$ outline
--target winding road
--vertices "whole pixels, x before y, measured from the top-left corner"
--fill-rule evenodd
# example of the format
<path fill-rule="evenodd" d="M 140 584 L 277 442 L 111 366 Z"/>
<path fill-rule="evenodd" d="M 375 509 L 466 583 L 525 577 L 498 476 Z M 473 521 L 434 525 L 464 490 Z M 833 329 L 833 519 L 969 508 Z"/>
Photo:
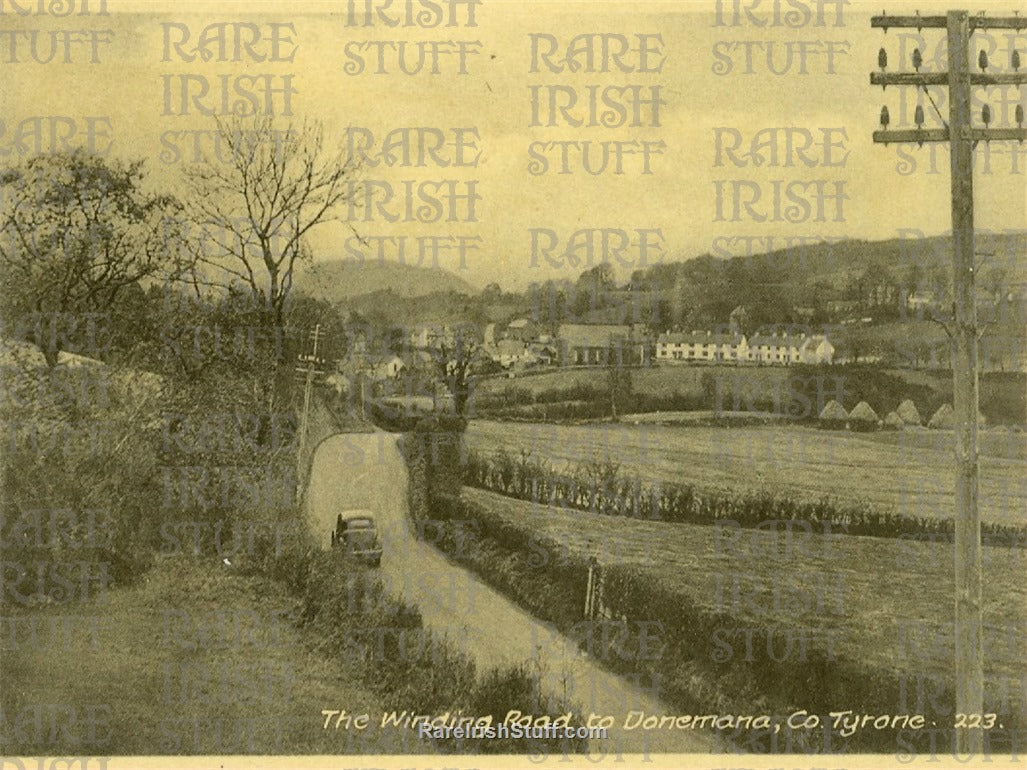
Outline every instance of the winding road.
<path fill-rule="evenodd" d="M 657 729 L 623 729 L 628 712 L 640 711 L 648 715 L 669 715 L 678 713 L 645 687 L 610 672 L 588 657 L 551 625 L 538 620 L 469 571 L 449 561 L 440 551 L 416 536 L 407 511 L 407 470 L 394 433 L 340 433 L 326 438 L 315 450 L 306 498 L 306 515 L 322 546 L 328 549 L 337 514 L 344 509 L 369 508 L 375 512 L 381 530 L 384 554 L 380 572 L 385 587 L 390 593 L 419 608 L 426 627 L 445 637 L 473 659 L 480 670 L 526 663 L 539 672 L 543 694 L 577 707 L 582 712 L 616 717 L 605 741 L 590 741 L 590 753 L 620 754 L 705 753 L 711 751 L 712 736 L 699 730 Z"/>

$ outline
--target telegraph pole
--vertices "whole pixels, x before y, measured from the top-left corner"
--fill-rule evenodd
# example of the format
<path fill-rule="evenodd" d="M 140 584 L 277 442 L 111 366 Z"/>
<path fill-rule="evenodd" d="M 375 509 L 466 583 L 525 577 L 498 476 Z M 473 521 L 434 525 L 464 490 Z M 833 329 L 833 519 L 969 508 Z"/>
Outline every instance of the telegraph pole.
<path fill-rule="evenodd" d="M 312 334 L 313 344 L 313 353 L 308 356 L 300 355 L 300 361 L 306 359 L 304 397 L 301 418 L 299 444 L 297 460 L 299 472 L 299 477 L 302 481 L 302 472 L 304 465 L 303 459 L 306 446 L 308 428 L 309 412 L 312 388 L 315 373 L 324 373 L 316 369 L 318 361 L 318 349 L 321 333 L 321 325 L 317 324 Z M 298 372 L 304 373 L 303 367 L 297 367 Z"/>
<path fill-rule="evenodd" d="M 967 11 L 955 10 L 944 16 L 874 16 L 870 26 L 878 28 L 944 28 L 947 33 L 949 73 L 920 72 L 922 57 L 919 49 L 913 53 L 914 72 L 886 73 L 887 55 L 883 47 L 879 55 L 880 73 L 871 73 L 871 85 L 915 86 L 925 91 L 928 85 L 948 86 L 948 124 L 942 129 L 924 129 L 923 107 L 917 106 L 915 116 L 916 129 L 887 130 L 889 118 L 886 106 L 881 113 L 882 130 L 873 133 L 874 143 L 907 142 L 950 142 L 953 246 L 953 326 L 949 331 L 953 344 L 953 365 L 956 476 L 955 491 L 955 712 L 965 715 L 983 715 L 984 668 L 983 663 L 981 542 L 978 503 L 978 335 L 976 306 L 973 192 L 973 149 L 978 141 L 1027 139 L 1021 104 L 1016 107 L 1017 128 L 988 128 L 992 116 L 986 104 L 982 110 L 983 129 L 973 127 L 971 112 L 972 86 L 1023 85 L 1027 77 L 1019 72 L 1019 52 L 1011 52 L 1011 73 L 987 73 L 988 61 L 983 50 L 979 58 L 980 73 L 971 72 L 970 47 L 973 32 L 978 29 L 1025 29 L 1027 21 L 1017 16 L 1001 17 L 970 16 Z M 956 750 L 962 753 L 982 753 L 984 745 L 982 729 L 962 727 L 956 729 Z"/>

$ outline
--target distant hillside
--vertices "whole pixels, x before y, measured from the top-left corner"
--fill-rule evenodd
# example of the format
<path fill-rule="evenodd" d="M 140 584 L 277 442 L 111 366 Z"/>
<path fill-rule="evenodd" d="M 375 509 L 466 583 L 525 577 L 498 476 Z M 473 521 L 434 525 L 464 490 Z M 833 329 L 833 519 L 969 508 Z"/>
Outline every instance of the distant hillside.
<path fill-rule="evenodd" d="M 891 239 L 884 241 L 847 240 L 832 244 L 819 244 L 807 247 L 775 251 L 761 257 L 768 266 L 780 265 L 789 266 L 810 278 L 817 277 L 839 287 L 848 279 L 865 272 L 868 268 L 880 266 L 897 273 L 903 278 L 914 264 L 924 273 L 929 273 L 934 268 L 941 268 L 946 274 L 951 269 L 952 253 L 952 237 L 947 235 L 924 238 Z M 978 233 L 974 244 L 979 255 L 982 276 L 994 270 L 1003 270 L 1005 282 L 1022 282 L 1027 276 L 1027 232 L 1011 232 L 1002 234 Z"/>
<path fill-rule="evenodd" d="M 303 267 L 302 272 L 298 270 L 294 283 L 297 290 L 312 297 L 332 302 L 336 302 L 385 291 L 404 298 L 420 297 L 437 292 L 453 292 L 470 295 L 477 294 L 478 290 L 461 278 L 449 271 L 437 268 L 417 267 L 396 262 L 341 260 L 333 260 L 314 263 Z"/>
<path fill-rule="evenodd" d="M 682 267 L 694 262 L 720 265 L 722 274 L 743 268 L 756 274 L 807 283 L 818 280 L 841 289 L 849 280 L 873 267 L 883 267 L 903 278 L 912 266 L 916 265 L 923 274 L 929 274 L 932 268 L 948 271 L 951 267 L 952 249 L 951 235 L 920 238 L 906 238 L 881 241 L 850 240 L 813 243 L 746 257 L 717 258 L 709 254 L 694 258 L 667 262 L 634 274 L 634 281 L 665 287 L 672 285 Z M 1005 282 L 1016 284 L 1027 280 L 1027 232 L 977 233 L 976 246 L 979 255 L 987 254 L 980 263 L 983 274 L 997 269 L 1003 271 Z"/>
<path fill-rule="evenodd" d="M 657 295 L 664 303 L 660 322 L 669 327 L 679 326 L 697 328 L 728 321 L 732 309 L 743 306 L 752 327 L 772 323 L 823 323 L 863 317 L 884 318 L 901 316 L 905 300 L 913 294 L 941 308 L 951 299 L 952 236 L 935 236 L 877 241 L 848 240 L 832 243 L 822 242 L 750 256 L 720 257 L 708 254 L 691 259 L 661 263 L 632 274 L 632 288 Z M 1023 311 L 1027 284 L 1027 232 L 1016 231 L 999 234 L 977 234 L 978 298 L 983 302 L 1008 301 L 1015 305 L 1017 324 Z"/>

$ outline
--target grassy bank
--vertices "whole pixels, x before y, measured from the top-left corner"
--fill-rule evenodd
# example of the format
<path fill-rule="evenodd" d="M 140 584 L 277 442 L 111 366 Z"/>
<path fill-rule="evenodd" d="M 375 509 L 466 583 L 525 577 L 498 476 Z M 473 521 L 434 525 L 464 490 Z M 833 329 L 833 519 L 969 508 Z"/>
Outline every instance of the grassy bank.
<path fill-rule="evenodd" d="M 67 608 L 47 607 L 5 616 L 2 663 L 4 728 L 0 748 L 6 754 L 262 754 L 379 753 L 391 750 L 385 741 L 345 731 L 325 730 L 320 710 L 343 707 L 353 712 L 379 714 L 386 701 L 365 684 L 361 662 L 319 652 L 308 634 L 294 625 L 300 606 L 282 584 L 254 575 L 244 576 L 217 560 L 177 556 L 162 559 L 134 585 Z M 55 703 L 69 715 L 55 733 L 45 718 L 39 726 L 26 716 Z M 90 707 L 95 717 L 95 730 L 86 730 Z"/>

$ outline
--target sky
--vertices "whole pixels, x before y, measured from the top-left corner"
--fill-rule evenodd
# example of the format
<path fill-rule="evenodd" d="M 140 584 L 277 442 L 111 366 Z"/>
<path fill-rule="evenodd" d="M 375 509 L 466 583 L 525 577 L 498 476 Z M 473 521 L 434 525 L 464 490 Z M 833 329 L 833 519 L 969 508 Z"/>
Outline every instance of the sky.
<path fill-rule="evenodd" d="M 311 232 L 315 260 L 349 258 L 358 253 L 395 259 L 402 241 L 407 263 L 448 268 L 478 287 L 494 281 L 509 289 L 552 278 L 574 278 L 593 261 L 610 260 L 621 277 L 654 261 L 764 251 L 801 239 L 881 239 L 941 234 L 952 226 L 947 144 L 907 146 L 873 144 L 882 105 L 888 105 L 892 128 L 910 125 L 915 104 L 923 103 L 928 125 L 939 125 L 932 100 L 947 119 L 945 88 L 931 88 L 927 100 L 914 89 L 870 87 L 880 46 L 889 50 L 889 71 L 908 70 L 911 51 L 922 40 L 925 71 L 946 69 L 943 30 L 871 30 L 870 14 L 941 13 L 943 5 L 733 0 L 694 2 L 394 2 L 379 13 L 383 0 L 326 2 L 126 3 L 88 0 L 89 13 L 66 16 L 20 15 L 9 1 L 0 15 L 1 164 L 35 150 L 31 127 L 70 117 L 77 133 L 68 142 L 85 141 L 88 117 L 109 134 L 111 156 L 145 159 L 153 182 L 187 194 L 181 180 L 194 136 L 182 132 L 211 130 L 213 120 L 182 99 L 182 88 L 219 90 L 222 75 L 246 88 L 264 78 L 290 95 L 258 93 L 257 104 L 275 109 L 281 124 L 320 121 L 335 151 L 346 152 L 348 135 L 365 140 L 373 162 L 390 130 L 421 127 L 450 143 L 418 166 L 415 140 L 409 165 L 364 165 L 364 187 L 393 201 L 347 212 Z M 978 146 L 974 179 L 976 226 L 991 231 L 1027 229 L 1027 147 L 1005 142 Z M 208 24 L 243 22 L 241 42 L 256 28 L 261 37 L 234 57 L 236 37 L 229 36 L 225 54 L 204 62 L 194 45 Z M 989 51 L 992 71 L 1007 71 L 1013 46 L 1027 59 L 1027 32 L 975 33 L 971 61 L 982 46 Z M 975 119 L 984 100 L 992 107 L 993 126 L 1010 125 L 1023 89 L 996 87 L 976 91 Z M 39 58 L 48 59 L 51 32 L 73 33 L 68 61 L 34 62 L 28 44 L 34 30 Z M 976 1 L 970 11 L 1007 16 L 1016 4 Z M 425 50 L 425 68 L 413 75 L 399 71 L 398 45 L 402 44 L 411 70 Z M 418 240 L 445 245 L 435 258 L 418 254 Z M 582 168 L 585 146 L 594 172 L 608 151 L 606 171 L 593 174 Z M 463 165 L 455 165 L 454 137 L 463 137 Z M 405 207 L 406 189 L 432 194 Z M 564 250 L 572 242 L 593 244 L 592 252 Z M 438 72 L 430 71 L 432 50 L 439 50 Z M 593 117 L 588 107 L 591 95 L 602 99 Z M 459 195 L 434 203 L 438 189 Z M 612 173 L 620 150 L 623 173 Z M 477 195 L 472 216 L 465 196 Z M 217 96 L 201 102 L 219 110 Z"/>

